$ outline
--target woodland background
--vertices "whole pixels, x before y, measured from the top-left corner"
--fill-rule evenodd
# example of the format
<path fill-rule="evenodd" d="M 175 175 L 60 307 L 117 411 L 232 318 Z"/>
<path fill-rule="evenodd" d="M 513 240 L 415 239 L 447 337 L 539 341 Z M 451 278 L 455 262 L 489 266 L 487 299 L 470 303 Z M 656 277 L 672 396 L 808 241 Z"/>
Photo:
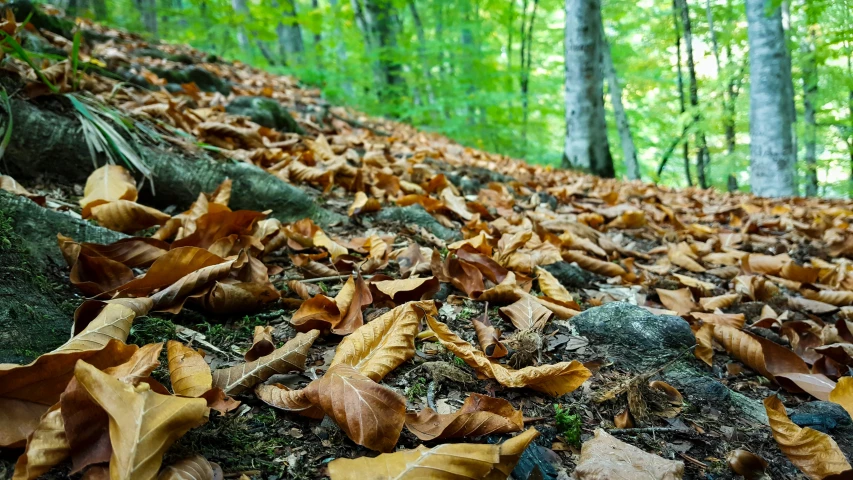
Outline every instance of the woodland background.
<path fill-rule="evenodd" d="M 306 84 L 320 87 L 331 104 L 346 104 L 373 115 L 390 117 L 447 135 L 460 143 L 542 164 L 560 166 L 565 136 L 564 46 L 565 4 L 564 0 L 67 0 L 59 5 L 71 13 L 148 34 L 151 38 L 183 43 L 276 72 L 293 74 Z M 641 179 L 673 186 L 698 185 L 749 191 L 749 52 L 744 2 L 729 0 L 604 0 L 601 7 L 603 27 L 636 148 Z M 853 0 L 775 0 L 770 7 L 780 6 L 791 66 L 794 95 L 798 185 L 802 194 L 836 197 L 853 197 Z M 609 142 L 617 177 L 625 176 L 626 170 L 607 80 L 604 84 Z M 697 161 L 701 136 L 707 141 L 705 182 L 698 178 Z"/>

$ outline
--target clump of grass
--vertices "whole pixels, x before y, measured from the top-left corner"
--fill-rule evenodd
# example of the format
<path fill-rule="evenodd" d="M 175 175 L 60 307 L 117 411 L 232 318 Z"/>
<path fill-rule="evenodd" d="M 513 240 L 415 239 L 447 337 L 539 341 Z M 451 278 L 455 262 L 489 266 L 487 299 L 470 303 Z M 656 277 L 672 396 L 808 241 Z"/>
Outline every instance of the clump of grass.
<path fill-rule="evenodd" d="M 131 329 L 128 338 L 128 343 L 133 343 L 139 345 L 145 345 L 153 343 L 163 342 L 170 340 L 177 339 L 177 333 L 176 326 L 169 320 L 156 317 L 148 317 L 135 322 Z"/>
<path fill-rule="evenodd" d="M 409 401 L 409 402 L 413 402 L 418 398 L 426 395 L 427 389 L 426 379 L 423 377 L 418 377 L 406 390 L 406 395 Z"/>
<path fill-rule="evenodd" d="M 572 412 L 570 408 L 564 408 L 558 404 L 554 404 L 555 414 L 555 421 L 557 429 L 565 439 L 567 443 L 576 447 L 581 447 L 581 423 L 580 415 Z"/>

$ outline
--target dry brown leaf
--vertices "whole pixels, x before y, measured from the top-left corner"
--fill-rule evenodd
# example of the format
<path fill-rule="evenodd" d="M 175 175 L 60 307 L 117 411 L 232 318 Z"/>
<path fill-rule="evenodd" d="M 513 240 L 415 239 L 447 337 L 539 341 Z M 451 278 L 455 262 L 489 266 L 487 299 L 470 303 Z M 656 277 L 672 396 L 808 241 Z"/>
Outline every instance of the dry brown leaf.
<path fill-rule="evenodd" d="M 229 368 L 215 370 L 212 375 L 214 386 L 220 388 L 228 395 L 236 395 L 246 391 L 275 374 L 286 373 L 292 371 L 303 370 L 308 351 L 320 332 L 316 330 L 306 333 L 299 333 L 284 345 L 270 354 L 251 362 L 239 364 Z"/>
<path fill-rule="evenodd" d="M 833 313 L 838 311 L 838 307 L 834 305 L 821 301 L 798 297 L 789 297 L 788 302 L 790 308 L 810 313 L 819 315 Z"/>
<path fill-rule="evenodd" d="M 414 338 L 418 331 L 418 326 L 422 317 L 438 315 L 433 301 L 412 302 L 399 306 L 362 326 L 341 341 L 337 348 L 331 365 L 345 364 L 353 367 L 368 378 L 378 382 L 393 369 L 414 357 Z"/>
<path fill-rule="evenodd" d="M 428 478 L 438 480 L 456 480 L 462 478 L 492 480 L 505 480 L 510 474 L 526 448 L 539 434 L 533 427 L 499 445 L 489 444 L 443 444 L 430 449 L 422 445 L 415 449 L 380 455 L 374 458 L 364 457 L 353 459 L 337 459 L 329 463 L 329 474 L 332 480 L 412 480 Z"/>
<path fill-rule="evenodd" d="M 697 345 L 694 351 L 694 355 L 709 366 L 713 366 L 713 354 L 714 356 L 713 344 L 714 326 L 711 324 L 704 324 L 699 327 L 699 329 L 694 331 Z"/>
<path fill-rule="evenodd" d="M 171 383 L 174 395 L 197 398 L 212 388 L 212 376 L 210 368 L 200 353 L 178 341 L 170 340 L 167 345 L 168 364 Z"/>
<path fill-rule="evenodd" d="M 580 458 L 574 473 L 577 480 L 609 480 L 639 478 L 645 478 L 657 480 L 680 480 L 684 473 L 684 463 L 676 461 L 668 460 L 653 454 L 647 453 L 640 449 L 617 439 L 601 429 L 597 429 L 593 438 L 585 442 L 582 447 Z"/>
<path fill-rule="evenodd" d="M 173 249 L 155 261 L 144 276 L 138 278 L 122 286 L 119 290 L 120 295 L 133 297 L 146 296 L 157 290 L 174 284 L 186 276 L 198 270 L 226 262 L 226 260 L 202 248 L 194 247 L 183 247 Z"/>
<path fill-rule="evenodd" d="M 720 296 L 700 298 L 698 302 L 701 307 L 706 311 L 712 311 L 729 307 L 739 300 L 740 295 L 736 293 L 731 294 L 725 294 Z"/>
<path fill-rule="evenodd" d="M 839 404 L 853 417 L 853 377 L 842 377 L 838 382 L 834 390 L 832 390 L 828 397 L 829 401 Z"/>
<path fill-rule="evenodd" d="M 250 362 L 256 360 L 261 357 L 271 353 L 276 349 L 272 335 L 274 328 L 271 326 L 259 326 L 255 326 L 253 337 L 253 344 L 244 356 L 245 360 Z"/>
<path fill-rule="evenodd" d="M 349 207 L 347 212 L 349 216 L 356 216 L 363 213 L 375 212 L 381 209 L 381 204 L 377 199 L 368 197 L 364 192 L 356 192 L 353 203 Z"/>
<path fill-rule="evenodd" d="M 151 299 L 154 303 L 153 309 L 157 311 L 166 311 L 172 313 L 178 313 L 181 309 L 188 296 L 204 288 L 225 277 L 235 269 L 245 264 L 248 260 L 246 252 L 242 252 L 237 258 L 198 269 L 187 274 L 165 288 L 151 295 Z M 195 247 L 182 247 L 186 249 Z"/>
<path fill-rule="evenodd" d="M 675 273 L 671 275 L 676 278 L 683 285 L 687 287 L 693 288 L 697 290 L 702 292 L 702 294 L 707 294 L 713 291 L 716 287 L 716 285 L 710 282 L 706 282 L 702 281 L 690 276 Z"/>
<path fill-rule="evenodd" d="M 743 313 L 734 314 L 712 313 L 691 312 L 690 315 L 697 319 L 702 321 L 702 322 L 714 325 L 723 325 L 738 329 L 743 329 L 746 319 Z"/>
<path fill-rule="evenodd" d="M 17 461 L 12 480 L 29 480 L 36 479 L 67 458 L 70 454 L 70 448 L 65 432 L 65 427 L 59 405 L 55 403 L 41 418 L 37 426 L 27 439 L 26 449 Z"/>
<path fill-rule="evenodd" d="M 509 401 L 475 393 L 468 396 L 460 409 L 451 414 L 439 414 L 428 407 L 417 414 L 411 413 L 406 415 L 406 427 L 422 441 L 429 441 L 439 439 L 471 437 L 521 431 L 524 425 L 522 412 L 513 408 Z"/>
<path fill-rule="evenodd" d="M 424 278 L 412 278 L 396 280 L 388 280 L 373 282 L 370 285 L 383 295 L 387 297 L 396 305 L 401 305 L 407 302 L 423 300 L 428 300 L 437 292 L 440 287 L 440 283 L 437 278 L 432 276 Z M 380 297 L 378 294 L 374 297 Z M 376 298 L 377 301 L 381 298 Z"/>
<path fill-rule="evenodd" d="M 106 411 L 110 418 L 110 438 L 113 451 L 110 461 L 110 475 L 112 479 L 127 478 L 154 479 L 161 465 L 163 455 L 170 445 L 189 430 L 206 422 L 209 410 L 204 400 L 163 395 L 153 392 L 145 382 L 135 387 L 124 383 L 101 371 L 85 362 L 78 362 L 74 374 L 76 379 L 98 405 Z"/>
<path fill-rule="evenodd" d="M 138 194 L 134 179 L 124 167 L 117 165 L 106 165 L 97 169 L 89 175 L 84 190 L 84 195 L 79 202 L 83 210 L 83 217 L 88 219 L 90 207 L 98 204 L 116 200 L 136 201 Z"/>
<path fill-rule="evenodd" d="M 562 257 L 565 261 L 577 263 L 580 267 L 591 272 L 610 277 L 616 277 L 626 275 L 627 273 L 624 268 L 614 263 L 603 261 L 586 256 L 579 252 L 573 251 L 562 251 Z"/>
<path fill-rule="evenodd" d="M 774 380 L 774 374 L 781 374 L 796 373 L 809 374 L 810 370 L 803 360 L 792 351 L 766 339 L 757 336 L 728 326 L 716 325 L 714 329 L 714 337 L 730 354 L 770 380 Z"/>
<path fill-rule="evenodd" d="M 311 383 L 305 390 L 306 397 L 314 404 L 319 406 L 355 443 L 380 452 L 388 452 L 393 451 L 403 427 L 406 408 L 406 398 L 392 390 L 376 383 L 347 364 L 340 363 L 329 368 L 323 377 Z"/>
<path fill-rule="evenodd" d="M 296 412 L 309 418 L 322 419 L 325 415 L 322 409 L 310 401 L 306 395 L 305 389 L 297 390 L 292 390 L 283 385 L 279 384 L 268 385 L 262 384 L 255 387 L 255 393 L 260 400 L 274 407 L 287 411 Z"/>
<path fill-rule="evenodd" d="M 231 314 L 255 312 L 264 306 L 279 299 L 281 294 L 269 281 L 259 282 L 232 282 L 230 277 L 222 281 L 216 281 L 207 293 L 200 299 L 200 304 L 206 311 L 218 314 Z"/>
<path fill-rule="evenodd" d="M 327 236 L 322 230 L 318 229 L 313 236 L 313 244 L 317 247 L 325 248 L 329 253 L 333 261 L 342 255 L 346 255 L 349 253 L 347 249 Z"/>
<path fill-rule="evenodd" d="M 427 316 L 427 324 L 436 335 L 443 346 L 470 366 L 483 378 L 492 378 L 502 385 L 512 388 L 531 388 L 556 397 L 572 391 L 578 387 L 591 376 L 591 372 L 580 363 L 576 361 L 530 367 L 514 370 L 490 361 L 485 354 L 460 338 L 448 328 L 446 324 Z"/>
<path fill-rule="evenodd" d="M 830 436 L 809 428 L 802 428 L 791 422 L 781 401 L 775 395 L 764 399 L 764 404 L 774 439 L 786 457 L 811 480 L 822 480 L 826 477 L 848 471 L 852 468 L 835 442 Z"/>
<path fill-rule="evenodd" d="M 161 470 L 157 478 L 159 480 L 222 480 L 224 477 L 221 467 L 217 464 L 209 461 L 204 457 L 200 455 L 195 455 L 179 461 Z"/>
<path fill-rule="evenodd" d="M 91 208 L 89 217 L 95 220 L 103 227 L 125 233 L 132 233 L 156 225 L 164 225 L 170 216 L 156 209 L 142 205 L 132 201 L 124 200 L 116 200 L 105 203 L 101 203 Z"/>
<path fill-rule="evenodd" d="M 474 330 L 481 348 L 488 358 L 493 359 L 503 358 L 508 354 L 508 350 L 500 341 L 501 334 L 500 330 L 496 329 L 492 324 L 488 317 L 488 303 L 486 303 L 484 309 L 484 314 L 482 318 L 472 318 Z"/>
<path fill-rule="evenodd" d="M 689 288 L 685 288 L 677 290 L 666 290 L 657 288 L 656 291 L 662 304 L 668 309 L 674 311 L 679 315 L 684 316 L 698 309 L 698 306 L 693 299 L 693 295 Z"/>
<path fill-rule="evenodd" d="M 502 317 L 511 321 L 518 330 L 536 330 L 541 331 L 553 313 L 541 304 L 531 295 L 525 294 L 522 298 L 508 306 L 502 307 L 499 310 Z"/>

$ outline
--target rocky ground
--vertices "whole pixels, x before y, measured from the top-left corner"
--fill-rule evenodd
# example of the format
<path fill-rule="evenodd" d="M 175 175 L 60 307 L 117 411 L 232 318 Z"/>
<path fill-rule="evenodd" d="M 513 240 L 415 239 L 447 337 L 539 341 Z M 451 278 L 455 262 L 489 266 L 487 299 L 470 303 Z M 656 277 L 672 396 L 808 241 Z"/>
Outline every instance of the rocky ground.
<path fill-rule="evenodd" d="M 377 300 L 358 305 L 365 325 L 410 301 L 435 301 L 435 317 L 480 354 L 504 347 L 508 355 L 487 361 L 511 368 L 540 368 L 574 361 L 591 376 L 578 387 L 554 396 L 540 389 L 511 388 L 485 376 L 471 355 L 460 353 L 437 324 L 421 317 L 413 355 L 384 375 L 380 384 L 403 396 L 409 413 L 431 408 L 444 415 L 456 411 L 472 392 L 506 399 L 539 434 L 512 472 L 513 479 L 569 477 L 579 462 L 580 448 L 598 428 L 647 452 L 684 463 L 684 478 L 739 478 L 726 461 L 731 452 L 744 448 L 766 460 L 769 479 L 806 478 L 774 441 L 763 399 L 775 394 L 783 401 L 794 424 L 829 434 L 849 460 L 853 457 L 853 424 L 843 401 L 828 402 L 836 381 L 851 375 L 853 310 L 851 203 L 820 199 L 771 200 L 695 189 L 674 190 L 636 182 L 618 182 L 537 166 L 460 146 L 445 138 L 327 104 L 320 93 L 291 78 L 276 76 L 181 46 L 152 43 L 134 35 L 80 20 L 76 23 L 23 2 L 13 2 L 16 21 L 3 27 L 33 58 L 27 60 L 8 47 L 0 79 L 9 99 L 3 108 L 5 128 L 13 133 L 5 146 L 0 213 L 0 362 L 24 365 L 67 341 L 76 309 L 90 296 L 80 276 L 103 283 L 108 274 L 70 269 L 56 235 L 96 244 L 161 235 L 155 225 L 119 232 L 82 206 L 88 177 L 109 157 L 129 170 L 140 184 L 138 203 L 176 219 L 203 197 L 215 205 L 215 189 L 228 178 L 232 183 L 227 209 L 268 213 L 234 233 L 260 239 L 257 253 L 276 298 L 230 312 L 191 302 L 174 314 L 156 308 L 133 323 L 125 342 L 141 346 L 173 339 L 203 350 L 212 371 L 240 363 L 252 345 L 255 327 L 270 327 L 276 347 L 304 330 L 305 304 L 337 295 L 359 270 Z M 227 478 L 322 478 L 333 459 L 377 456 L 377 452 L 354 442 L 331 416 L 315 420 L 264 403 L 251 389 L 232 396 L 242 404 L 182 436 L 166 453 L 164 465 L 196 453 L 220 465 Z M 335 334 L 336 324 L 327 322 L 306 356 L 305 370 L 264 378 L 265 383 L 301 389 L 330 369 L 337 346 L 353 333 Z M 422 291 L 394 284 L 397 292 L 380 302 L 378 283 L 422 278 L 436 283 Z M 0 448 L 0 478 L 10 478 L 21 448 Z M 423 441 L 404 428 L 395 448 L 434 447 L 448 440 Z M 484 318 L 499 330 L 489 344 L 474 331 Z M 450 442 L 500 443 L 512 434 L 489 434 Z M 162 365 L 150 375 L 168 389 L 171 380 L 164 352 Z M 44 478 L 65 478 L 72 466 L 63 461 Z M 81 119 L 80 101 L 93 110 L 99 121 Z M 314 228 L 326 233 L 334 245 L 317 243 Z M 526 301 L 527 314 L 510 308 Z M 184 216 L 183 236 L 192 231 Z M 67 59 L 79 49 L 79 62 Z"/>

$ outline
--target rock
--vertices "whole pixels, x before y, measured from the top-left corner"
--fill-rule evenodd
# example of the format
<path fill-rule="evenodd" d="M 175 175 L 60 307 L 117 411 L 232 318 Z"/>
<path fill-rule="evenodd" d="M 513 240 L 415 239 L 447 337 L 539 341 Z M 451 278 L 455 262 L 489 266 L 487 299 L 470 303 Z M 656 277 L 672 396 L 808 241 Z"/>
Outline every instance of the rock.
<path fill-rule="evenodd" d="M 182 69 L 169 69 L 157 67 L 150 67 L 149 70 L 170 83 L 180 84 L 195 83 L 200 90 L 208 92 L 218 92 L 224 95 L 231 94 L 231 87 L 229 82 L 219 78 L 209 71 L 196 65 Z"/>
<path fill-rule="evenodd" d="M 289 133 L 289 132 L 303 134 L 304 132 L 286 109 L 277 101 L 270 98 L 263 97 L 241 96 L 233 100 L 226 108 L 226 112 L 237 115 L 247 116 L 254 122 L 266 127 L 274 129 L 280 132 Z"/>
<path fill-rule="evenodd" d="M 685 353 L 686 349 L 695 345 L 695 338 L 688 323 L 680 317 L 669 315 L 655 315 L 643 308 L 624 302 L 611 302 L 599 307 L 589 309 L 574 317 L 572 323 L 580 334 L 588 338 L 592 344 L 605 347 L 617 365 L 628 370 L 639 372 L 649 370 Z"/>
<path fill-rule="evenodd" d="M 416 204 L 405 207 L 396 207 L 384 208 L 376 215 L 376 219 L 385 221 L 398 222 L 404 225 L 416 225 L 424 228 L 430 233 L 446 241 L 453 241 L 461 239 L 461 232 L 442 226 L 434 217 L 424 210 L 421 205 Z"/>
<path fill-rule="evenodd" d="M 74 291 L 63 274 L 67 267 L 56 242 L 56 234 L 61 233 L 79 241 L 110 243 L 125 237 L 121 234 L 105 229 L 63 213 L 41 207 L 28 199 L 0 190 L 0 363 L 26 363 L 64 343 L 69 337 L 74 310 L 79 302 L 67 301 L 74 298 Z"/>
<path fill-rule="evenodd" d="M 731 401 L 731 392 L 726 386 L 710 377 L 702 375 L 695 375 L 695 372 L 689 372 L 683 375 L 672 372 L 668 372 L 665 378 L 672 383 L 677 385 L 680 392 L 688 398 L 691 403 L 714 406 L 718 406 L 726 404 Z"/>
<path fill-rule="evenodd" d="M 563 261 L 543 266 L 543 268 L 553 275 L 564 287 L 578 289 L 591 287 L 595 283 L 599 281 L 603 281 L 603 278 L 595 274 L 585 270 L 574 264 Z"/>
<path fill-rule="evenodd" d="M 853 426 L 850 415 L 839 405 L 835 403 L 822 401 L 814 401 L 800 405 L 789 417 L 791 421 L 801 427 L 808 427 L 826 433 L 831 433 L 838 428 L 848 428 Z"/>

